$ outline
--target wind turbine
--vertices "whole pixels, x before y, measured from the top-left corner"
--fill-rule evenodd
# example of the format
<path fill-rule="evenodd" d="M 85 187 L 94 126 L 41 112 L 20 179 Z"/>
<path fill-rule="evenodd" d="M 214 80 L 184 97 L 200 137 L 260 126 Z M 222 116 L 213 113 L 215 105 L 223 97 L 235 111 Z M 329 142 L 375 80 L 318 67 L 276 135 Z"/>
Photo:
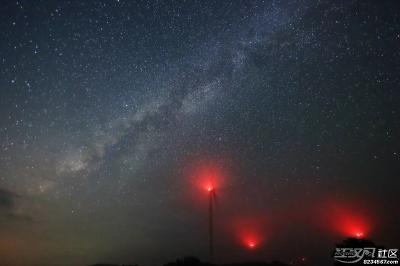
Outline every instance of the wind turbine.
<path fill-rule="evenodd" d="M 208 193 L 208 217 L 209 251 L 209 264 L 214 262 L 214 210 L 217 203 L 217 199 L 216 188 L 220 188 L 223 176 L 221 172 L 221 168 L 213 163 L 209 163 L 205 164 L 203 163 L 199 165 L 199 168 L 195 169 L 196 177 L 199 187 L 204 192 Z"/>
<path fill-rule="evenodd" d="M 216 196 L 215 187 L 211 184 L 209 184 L 207 188 L 207 190 L 209 194 L 209 260 L 211 264 L 213 261 L 214 250 L 213 235 L 213 209 L 214 201 L 216 200 Z"/>

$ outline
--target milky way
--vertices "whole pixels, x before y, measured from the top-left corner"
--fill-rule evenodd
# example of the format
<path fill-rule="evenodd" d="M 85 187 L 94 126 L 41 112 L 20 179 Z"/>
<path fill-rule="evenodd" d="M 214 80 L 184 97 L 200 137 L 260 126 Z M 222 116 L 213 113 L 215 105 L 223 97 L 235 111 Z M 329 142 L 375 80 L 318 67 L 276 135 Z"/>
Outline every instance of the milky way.
<path fill-rule="evenodd" d="M 398 211 L 392 202 L 399 202 L 400 144 L 398 139 L 400 122 L 400 66 L 400 14 L 395 2 L 315 1 L 119 1 L 6 1 L 1 3 L 0 97 L 0 255 L 9 265 L 85 265 L 98 262 L 135 263 L 142 265 L 159 265 L 183 255 L 193 255 L 207 260 L 207 202 L 194 187 L 192 172 L 196 165 L 210 164 L 223 169 L 226 176 L 218 198 L 216 224 L 216 259 L 221 262 L 252 259 L 293 261 L 304 256 L 320 263 L 329 260 L 335 243 L 344 238 L 347 232 L 340 225 L 340 220 L 349 213 L 361 220 L 368 237 L 387 246 L 398 245 Z M 253 254 L 242 250 L 238 225 L 248 224 L 260 233 L 260 250 Z"/>

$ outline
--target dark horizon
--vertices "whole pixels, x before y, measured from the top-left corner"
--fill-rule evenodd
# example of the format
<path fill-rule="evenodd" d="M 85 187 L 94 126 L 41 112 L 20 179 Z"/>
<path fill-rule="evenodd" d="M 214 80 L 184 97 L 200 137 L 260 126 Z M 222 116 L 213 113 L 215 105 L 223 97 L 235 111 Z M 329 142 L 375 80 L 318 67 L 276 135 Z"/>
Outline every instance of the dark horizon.
<path fill-rule="evenodd" d="M 146 1 L 104 0 L 94 1 L 4 0 L 0 5 L 0 265 L 87 265 L 99 262 L 132 263 L 142 266 L 156 266 L 189 255 L 206 262 L 209 257 L 209 185 L 216 191 L 213 209 L 213 240 L 216 263 L 281 260 L 288 263 L 304 258 L 316 265 L 333 265 L 332 253 L 336 243 L 350 237 L 371 239 L 376 243 L 389 248 L 399 248 L 400 156 L 400 7 L 398 1 L 291 1 Z"/>
<path fill-rule="evenodd" d="M 220 263 L 216 262 L 204 261 L 194 256 L 184 256 L 162 264 L 162 266 L 287 266 L 291 265 L 296 266 L 310 266 L 321 265 L 321 264 L 306 257 L 302 257 L 286 262 L 275 259 L 267 261 L 265 260 L 255 260 L 253 259 L 241 261 L 221 262 Z M 373 241 L 365 238 L 361 238 L 349 237 L 335 244 L 335 247 L 331 253 L 331 257 L 338 255 L 340 251 L 337 253 L 336 249 L 345 248 L 366 248 L 368 249 L 375 248 L 376 250 L 374 254 L 378 252 L 378 250 L 388 250 L 388 247 L 374 243 Z M 333 265 L 337 266 L 346 265 L 384 264 L 386 263 L 364 263 L 363 259 L 371 259 L 367 253 L 360 258 L 356 257 L 350 257 L 349 260 L 358 260 L 351 262 L 344 263 L 332 260 L 332 262 L 322 265 Z M 102 263 L 97 263 L 88 266 L 141 266 L 137 264 L 124 264 Z M 398 254 L 394 260 L 397 264 L 393 263 L 390 265 L 398 265 L 398 258 Z M 396 255 L 399 250 L 396 248 Z"/>

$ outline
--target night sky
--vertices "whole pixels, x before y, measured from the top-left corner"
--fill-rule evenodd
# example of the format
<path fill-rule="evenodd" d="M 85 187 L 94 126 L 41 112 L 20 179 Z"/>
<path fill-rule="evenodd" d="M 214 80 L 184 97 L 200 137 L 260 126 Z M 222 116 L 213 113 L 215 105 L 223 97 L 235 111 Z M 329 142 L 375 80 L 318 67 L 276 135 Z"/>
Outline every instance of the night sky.
<path fill-rule="evenodd" d="M 98 262 L 135 263 L 145 266 L 161 265 L 184 255 L 192 255 L 206 261 L 208 257 L 208 195 L 203 186 L 211 178 L 216 190 L 215 215 L 215 261 L 220 263 L 249 260 L 279 260 L 295 263 L 304 256 L 313 265 L 330 265 L 335 243 L 358 234 L 386 247 L 399 248 L 400 155 L 400 4 L 395 1 L 139 1 L 117 0 L 84 1 L 0 1 L 0 265 L 85 265 Z M 249 250 L 249 241 L 256 245 Z"/>

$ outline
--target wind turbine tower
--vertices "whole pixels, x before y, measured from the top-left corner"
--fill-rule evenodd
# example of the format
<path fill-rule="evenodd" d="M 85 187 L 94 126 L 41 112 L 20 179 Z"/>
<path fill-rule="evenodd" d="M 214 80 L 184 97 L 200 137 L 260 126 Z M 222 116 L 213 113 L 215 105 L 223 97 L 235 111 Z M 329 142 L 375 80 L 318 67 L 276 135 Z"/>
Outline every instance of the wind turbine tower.
<path fill-rule="evenodd" d="M 215 188 L 211 185 L 209 185 L 207 189 L 207 190 L 209 194 L 209 262 L 212 263 L 213 263 L 214 250 L 213 229 L 213 207 L 216 194 L 215 192 Z"/>

